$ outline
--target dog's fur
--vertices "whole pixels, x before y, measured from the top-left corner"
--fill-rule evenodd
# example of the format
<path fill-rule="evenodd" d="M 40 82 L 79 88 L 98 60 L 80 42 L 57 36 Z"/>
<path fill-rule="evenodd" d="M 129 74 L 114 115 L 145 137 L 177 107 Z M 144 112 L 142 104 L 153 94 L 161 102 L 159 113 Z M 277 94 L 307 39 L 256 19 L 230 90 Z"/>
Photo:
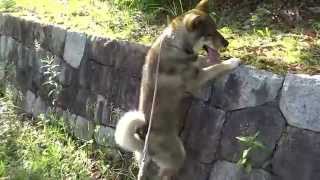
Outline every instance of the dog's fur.
<path fill-rule="evenodd" d="M 116 143 L 123 148 L 136 154 L 138 161 L 143 150 L 145 136 L 151 109 L 155 83 L 155 79 L 158 78 L 158 85 L 152 124 L 150 135 L 149 153 L 150 157 L 162 170 L 176 173 L 183 164 L 185 157 L 185 152 L 183 144 L 179 136 L 179 125 L 182 115 L 179 113 L 182 100 L 189 95 L 194 93 L 205 83 L 210 80 L 229 72 L 238 66 L 240 62 L 234 59 L 225 61 L 221 63 L 206 67 L 202 67 L 203 58 L 199 58 L 197 51 L 203 47 L 216 48 L 225 47 L 229 44 L 216 29 L 215 23 L 208 14 L 208 0 L 202 0 L 196 7 L 183 15 L 174 19 L 171 23 L 154 43 L 147 54 L 144 66 L 140 94 L 139 111 L 131 112 L 126 113 L 118 122 L 115 134 Z M 159 72 L 158 77 L 156 73 L 157 61 L 160 61 Z M 137 132 L 142 129 L 144 130 L 142 134 Z"/>

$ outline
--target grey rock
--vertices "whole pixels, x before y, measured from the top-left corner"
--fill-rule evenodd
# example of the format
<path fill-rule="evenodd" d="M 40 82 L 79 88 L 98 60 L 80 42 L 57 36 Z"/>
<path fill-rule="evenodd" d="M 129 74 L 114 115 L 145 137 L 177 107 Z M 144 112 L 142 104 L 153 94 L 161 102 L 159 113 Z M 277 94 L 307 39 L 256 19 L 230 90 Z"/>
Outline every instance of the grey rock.
<path fill-rule="evenodd" d="M 32 113 L 34 117 L 37 117 L 42 114 L 45 114 L 47 110 L 47 107 L 45 103 L 40 96 L 38 96 L 35 101 L 33 105 L 33 108 Z"/>
<path fill-rule="evenodd" d="M 194 102 L 191 107 L 186 120 L 185 125 L 183 136 L 185 147 L 187 151 L 188 156 L 192 156 L 196 160 L 203 163 L 210 163 L 214 161 L 216 152 L 217 151 L 222 127 L 225 120 L 225 113 L 222 111 L 208 106 L 200 102 Z"/>
<path fill-rule="evenodd" d="M 67 32 L 65 45 L 63 59 L 68 63 L 74 68 L 78 68 L 79 67 L 81 62 L 84 57 L 85 53 L 86 41 L 86 35 L 82 33 L 74 32 Z"/>
<path fill-rule="evenodd" d="M 71 109 L 72 112 L 84 117 L 90 120 L 93 120 L 94 116 L 94 113 L 96 109 L 95 104 L 96 100 L 96 96 L 91 92 L 89 90 L 83 89 L 79 89 L 76 96 L 72 106 Z"/>
<path fill-rule="evenodd" d="M 210 174 L 210 169 L 211 171 L 212 165 L 211 164 L 201 163 L 200 162 L 193 159 L 191 158 L 193 157 L 187 157 L 186 161 L 185 161 L 184 165 L 179 172 L 175 180 L 207 180 Z"/>
<path fill-rule="evenodd" d="M 209 180 L 271 180 L 274 178 L 269 173 L 261 169 L 254 169 L 250 172 L 248 173 L 238 166 L 236 164 L 224 161 L 217 161 L 214 165 L 213 170 L 212 168 L 211 174 Z"/>
<path fill-rule="evenodd" d="M 201 88 L 196 92 L 195 97 L 196 98 L 205 102 L 211 101 L 210 100 L 210 99 L 212 95 L 213 87 L 212 88 L 212 83 L 210 83 L 212 82 L 208 83 Z"/>
<path fill-rule="evenodd" d="M 4 35 L 5 25 L 5 23 L 7 19 L 8 15 L 6 14 L 2 14 L 4 13 L 0 14 L 0 35 Z"/>
<path fill-rule="evenodd" d="M 319 152 L 320 144 L 320 134 L 310 131 L 296 128 L 292 127 L 288 127 L 286 133 L 282 137 L 279 144 L 272 161 L 273 167 L 273 172 L 281 178 L 278 179 L 285 180 L 315 180 L 319 179 L 320 175 L 320 171 L 319 167 L 320 161 L 320 150 Z"/>
<path fill-rule="evenodd" d="M 73 133 L 75 129 L 76 125 L 76 121 L 77 117 L 74 113 L 73 115 L 70 111 L 63 111 L 62 116 L 64 122 L 69 132 L 73 135 L 74 135 Z"/>
<path fill-rule="evenodd" d="M 29 20 L 23 19 L 21 19 L 21 29 L 22 33 L 23 33 L 21 38 L 22 42 L 25 46 L 30 48 L 34 48 L 35 33 L 34 22 Z"/>
<path fill-rule="evenodd" d="M 137 109 L 138 107 L 140 88 L 140 80 L 127 74 L 122 73 L 114 70 L 113 75 L 112 86 L 112 90 L 110 96 L 109 95 L 110 102 L 111 102 L 115 105 L 124 110 L 128 110 Z"/>
<path fill-rule="evenodd" d="M 8 16 L 4 19 L 6 19 L 4 23 L 4 34 L 13 38 L 19 42 L 23 41 L 22 40 L 21 22 L 22 20 L 20 18 L 12 16 Z"/>
<path fill-rule="evenodd" d="M 56 26 L 52 26 L 51 33 L 51 37 L 49 45 L 49 50 L 54 54 L 57 56 L 62 57 L 63 55 L 65 43 L 66 35 L 67 31 L 64 29 L 60 27 Z"/>
<path fill-rule="evenodd" d="M 63 87 L 59 94 L 57 98 L 57 106 L 58 106 L 63 109 L 71 109 L 72 106 L 73 108 L 73 104 L 77 95 L 79 90 L 77 85 L 72 85 L 70 86 Z"/>
<path fill-rule="evenodd" d="M 88 43 L 88 58 L 93 59 L 99 63 L 108 66 L 115 66 L 115 70 L 124 71 L 128 73 L 132 76 L 141 77 L 141 72 L 144 61 L 146 54 L 148 48 L 142 45 L 131 43 L 124 41 L 119 41 L 111 39 L 105 38 L 95 37 L 91 37 Z"/>
<path fill-rule="evenodd" d="M 116 57 L 118 53 L 116 53 L 120 50 L 118 41 L 107 38 L 98 37 L 94 36 L 90 36 L 92 37 L 88 38 L 88 57 L 89 59 L 93 59 L 99 63 L 105 65 L 109 66 L 113 66 L 115 63 Z"/>
<path fill-rule="evenodd" d="M 8 36 L 1 36 L 0 39 L 0 61 L 7 62 L 11 63 L 15 61 L 15 59 L 17 51 L 17 42 L 12 38 Z"/>
<path fill-rule="evenodd" d="M 233 72 L 217 80 L 217 81 L 214 85 L 214 93 L 212 101 L 212 105 L 220 107 L 227 110 L 233 110 L 256 106 L 275 100 L 283 81 L 284 77 L 262 70 L 258 70 L 252 67 L 248 66 L 241 66 Z"/>
<path fill-rule="evenodd" d="M 23 92 L 25 92 L 29 89 L 32 88 L 32 73 L 33 68 L 30 64 L 30 57 L 31 59 L 33 54 L 30 50 L 30 49 L 23 47 L 21 43 L 19 43 L 16 50 L 17 50 L 17 54 L 16 71 L 16 79 L 18 84 Z"/>
<path fill-rule="evenodd" d="M 1 37 L 0 35 L 0 60 L 2 61 L 6 61 L 5 54 L 6 50 L 7 36 L 2 35 Z"/>
<path fill-rule="evenodd" d="M 96 106 L 96 110 L 94 115 L 94 119 L 97 124 L 102 124 L 106 125 L 108 121 L 110 118 L 110 108 L 108 108 L 108 103 L 107 99 L 103 96 L 98 94 L 97 97 Z"/>
<path fill-rule="evenodd" d="M 146 54 L 148 50 L 148 47 L 130 42 L 123 41 L 119 41 L 119 46 L 120 44 L 119 50 L 117 53 L 117 57 L 115 63 L 115 67 L 117 70 L 127 72 L 130 76 L 141 77 L 142 67 L 144 63 Z"/>
<path fill-rule="evenodd" d="M 84 88 L 91 89 L 91 91 L 100 94 L 104 95 L 111 94 L 112 88 L 114 86 L 115 86 L 114 80 L 114 76 L 118 76 L 120 75 L 116 73 L 112 67 L 106 66 L 99 64 L 95 61 L 87 59 L 86 59 L 80 64 L 79 81 L 80 85 Z"/>
<path fill-rule="evenodd" d="M 16 64 L 16 63 L 18 60 L 18 49 L 20 45 L 19 44 L 21 43 L 19 43 L 12 38 L 10 37 L 8 37 L 6 47 L 6 51 L 5 55 L 6 61 L 8 65 L 12 65 Z"/>
<path fill-rule="evenodd" d="M 33 92 L 29 91 L 27 91 L 25 95 L 24 110 L 27 113 L 32 114 L 33 110 L 34 103 L 36 100 L 36 96 Z"/>
<path fill-rule="evenodd" d="M 114 138 L 114 131 L 116 131 L 112 128 L 103 126 L 96 126 L 95 133 L 94 132 L 95 141 L 100 145 L 102 145 L 108 147 L 115 148 L 116 146 L 116 144 Z"/>
<path fill-rule="evenodd" d="M 63 60 L 57 57 L 56 58 L 60 60 L 56 60 L 59 62 L 59 69 L 60 73 L 58 77 L 58 79 L 61 84 L 65 86 L 71 86 L 73 84 L 78 84 L 77 82 L 79 78 L 79 70 L 78 70 L 74 68 Z"/>
<path fill-rule="evenodd" d="M 80 116 L 77 116 L 75 124 L 74 135 L 78 138 L 82 140 L 88 141 L 92 139 L 93 138 L 94 130 L 94 125 L 92 121 L 88 121 L 88 120 Z"/>
<path fill-rule="evenodd" d="M 263 149 L 258 149 L 249 153 L 248 158 L 253 166 L 257 167 L 261 167 L 265 165 L 271 157 L 271 155 L 278 141 L 285 126 L 285 121 L 282 116 L 280 111 L 275 104 L 267 104 L 261 106 L 250 108 L 245 109 L 228 113 L 225 125 L 222 134 L 221 146 L 219 154 L 220 154 L 221 158 L 229 161 L 236 162 L 239 160 L 244 149 L 249 148 L 246 147 L 236 139 L 236 137 L 243 136 L 253 136 L 255 133 L 260 132 L 257 140 L 261 142 L 266 147 Z"/>
<path fill-rule="evenodd" d="M 5 74 L 5 69 L 6 63 L 1 61 L 0 62 L 0 88 L 2 92 L 3 89 L 2 88 L 4 84 L 5 76 L 6 72 Z"/>
<path fill-rule="evenodd" d="M 282 90 L 280 102 L 280 107 L 283 114 L 286 118 L 289 124 L 296 127 L 307 129 L 315 131 L 320 132 L 320 75 L 308 76 L 310 75 L 301 75 L 287 74 Z"/>
<path fill-rule="evenodd" d="M 46 35 L 44 29 L 45 25 L 42 24 L 38 22 L 33 22 L 33 34 L 34 38 L 33 43 L 33 47 L 37 49 L 37 48 L 41 47 L 45 47 L 46 41 Z"/>

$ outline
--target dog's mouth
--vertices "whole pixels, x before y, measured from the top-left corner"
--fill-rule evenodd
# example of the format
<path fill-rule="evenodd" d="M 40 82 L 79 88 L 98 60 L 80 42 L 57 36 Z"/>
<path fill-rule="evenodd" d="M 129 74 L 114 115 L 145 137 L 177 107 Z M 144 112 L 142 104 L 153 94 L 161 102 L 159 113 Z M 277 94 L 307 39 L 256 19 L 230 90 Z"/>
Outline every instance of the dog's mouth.
<path fill-rule="evenodd" d="M 220 63 L 220 55 L 218 51 L 217 50 L 206 45 L 205 46 L 204 44 L 203 49 L 206 51 L 208 55 L 208 63 L 212 64 L 216 64 Z"/>

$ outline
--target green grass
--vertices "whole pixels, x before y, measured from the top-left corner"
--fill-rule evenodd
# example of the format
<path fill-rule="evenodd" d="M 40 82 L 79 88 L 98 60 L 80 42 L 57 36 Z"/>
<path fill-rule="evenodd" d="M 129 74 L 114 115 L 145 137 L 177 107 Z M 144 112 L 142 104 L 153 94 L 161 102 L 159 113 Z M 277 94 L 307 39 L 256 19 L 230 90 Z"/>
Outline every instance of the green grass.
<path fill-rule="evenodd" d="M 250 13 L 238 11 L 234 12 L 225 11 L 221 17 L 217 17 L 220 30 L 227 38 L 230 42 L 230 46 L 222 54 L 224 59 L 232 57 L 238 57 L 244 60 L 248 64 L 254 65 L 259 68 L 268 70 L 282 74 L 288 72 L 317 74 L 320 73 L 320 23 L 314 19 L 302 24 L 295 28 L 291 28 L 283 24 L 272 20 L 273 16 L 271 6 L 265 5 Z M 16 0 L 15 10 L 11 10 L 12 14 L 29 18 L 34 18 L 39 19 L 44 22 L 62 25 L 75 30 L 84 31 L 91 34 L 119 39 L 134 41 L 150 45 L 155 38 L 164 29 L 166 20 L 163 15 L 155 14 L 160 9 L 155 9 L 154 12 L 144 13 L 139 10 L 132 7 L 123 5 L 119 6 L 119 2 L 131 2 L 129 1 L 79 0 L 71 0 L 67 1 L 57 0 Z M 174 14 L 180 11 L 179 2 L 171 7 L 166 8 L 169 14 Z"/>
<path fill-rule="evenodd" d="M 112 38 L 129 40 L 148 43 L 152 40 L 157 29 L 148 25 L 149 19 L 140 12 L 135 10 L 125 9 L 121 10 L 110 1 L 90 0 L 70 0 L 66 1 L 52 0 L 16 0 L 16 11 L 12 13 L 19 16 L 27 17 L 25 18 L 39 19 L 44 22 L 58 24 L 77 31 L 84 31 L 89 34 L 108 37 Z"/>
<path fill-rule="evenodd" d="M 81 142 L 68 135 L 67 130 L 64 125 L 63 120 L 58 118 L 54 113 L 43 116 L 37 120 L 25 119 L 22 114 L 18 113 L 19 108 L 13 105 L 14 99 L 18 96 L 12 91 L 5 93 L 6 95 L 0 99 L 0 154 L 0 179 L 5 179 L 22 180 L 28 179 L 32 180 L 53 179 L 103 179 L 114 180 L 119 179 L 128 180 L 135 179 L 133 174 L 137 173 L 135 166 L 131 161 L 128 155 L 124 155 L 116 150 L 109 149 L 105 147 L 99 147 L 91 141 L 87 142 Z"/>

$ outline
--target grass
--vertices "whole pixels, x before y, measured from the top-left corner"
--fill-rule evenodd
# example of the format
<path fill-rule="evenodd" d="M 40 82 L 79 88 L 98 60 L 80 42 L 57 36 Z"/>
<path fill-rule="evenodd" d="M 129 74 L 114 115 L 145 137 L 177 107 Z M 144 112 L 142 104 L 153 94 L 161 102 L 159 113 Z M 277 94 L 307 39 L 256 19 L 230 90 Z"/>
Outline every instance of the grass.
<path fill-rule="evenodd" d="M 108 37 L 112 38 L 129 40 L 143 42 L 151 42 L 156 32 L 154 27 L 148 25 L 149 19 L 140 12 L 132 10 L 126 9 L 121 10 L 110 1 L 90 0 L 71 0 L 67 1 L 63 0 L 16 0 L 16 10 L 12 12 L 14 15 L 26 17 L 27 18 L 38 19 L 46 23 L 52 23 L 65 26 L 66 27 L 78 31 L 84 31 L 89 34 Z"/>
<path fill-rule="evenodd" d="M 230 42 L 228 49 L 222 52 L 223 59 L 234 57 L 238 57 L 244 60 L 248 64 L 278 73 L 283 74 L 287 72 L 316 74 L 320 72 L 320 22 L 313 19 L 294 28 L 285 25 L 281 22 L 275 22 L 273 18 L 272 9 L 269 5 L 265 5 L 250 13 L 237 11 L 238 14 L 226 13 L 218 19 L 220 30 L 227 38 Z M 160 18 L 153 13 L 144 13 L 139 10 L 132 8 L 123 6 L 119 7 L 113 1 L 93 0 L 71 0 L 67 1 L 61 0 L 16 0 L 15 8 L 11 12 L 12 14 L 29 18 L 39 19 L 44 22 L 58 24 L 79 31 L 84 31 L 91 34 L 119 39 L 134 41 L 150 45 L 155 38 L 164 29 L 166 20 L 159 21 Z M 182 11 L 177 3 L 167 10 L 177 12 Z"/>
<path fill-rule="evenodd" d="M 50 113 L 46 116 L 42 116 L 35 120 L 26 119 L 23 115 L 19 113 L 19 108 L 12 103 L 16 101 L 17 93 L 6 91 L 5 96 L 0 99 L 0 154 L 0 179 L 5 179 L 22 180 L 28 179 L 32 180 L 51 179 L 84 179 L 131 180 L 135 179 L 134 175 L 136 171 L 135 165 L 131 162 L 130 158 L 122 154 L 116 150 L 107 149 L 106 147 L 98 147 L 93 141 L 84 142 L 74 139 L 68 135 L 67 130 L 63 123 L 64 121 L 53 113 Z"/>

